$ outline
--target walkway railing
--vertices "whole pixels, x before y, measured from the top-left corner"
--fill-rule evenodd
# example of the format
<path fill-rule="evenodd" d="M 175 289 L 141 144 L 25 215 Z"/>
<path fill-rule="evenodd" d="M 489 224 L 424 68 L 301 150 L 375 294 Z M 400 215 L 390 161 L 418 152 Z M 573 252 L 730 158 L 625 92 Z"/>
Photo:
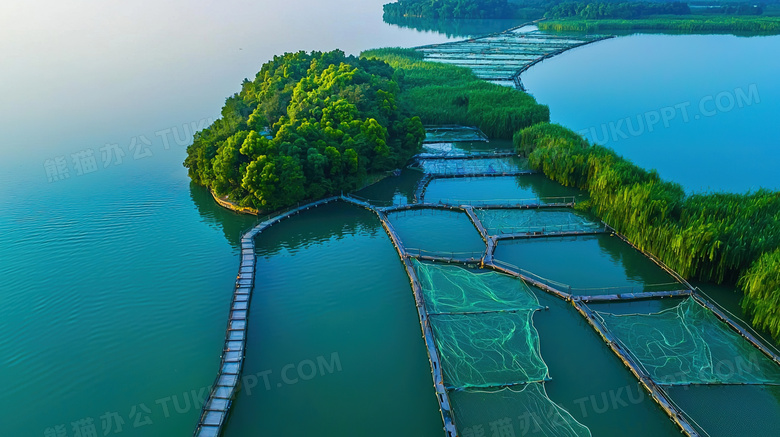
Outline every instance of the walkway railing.
<path fill-rule="evenodd" d="M 406 254 L 409 256 L 423 259 L 438 260 L 448 262 L 471 263 L 479 263 L 485 253 L 481 251 L 460 252 L 450 251 L 433 251 L 415 248 L 406 248 Z"/>
<path fill-rule="evenodd" d="M 515 152 L 509 151 L 503 151 L 499 149 L 495 149 L 491 150 L 465 151 L 462 154 L 458 153 L 440 152 L 442 153 L 423 152 L 416 155 L 412 159 L 420 161 L 421 160 L 464 160 L 487 159 L 500 158 L 515 157 L 519 155 Z"/>
<path fill-rule="evenodd" d="M 448 205 L 468 205 L 478 209 L 525 209 L 550 208 L 573 207 L 576 200 L 576 196 L 560 197 L 530 198 L 524 199 L 498 199 L 480 200 L 458 199 L 437 199 L 434 201 L 429 201 L 426 203 L 436 203 Z"/>
<path fill-rule="evenodd" d="M 557 234 L 569 232 L 607 232 L 609 229 L 605 223 L 599 224 L 594 222 L 592 223 L 571 223 L 555 225 L 537 225 L 515 226 L 488 226 L 489 231 L 498 237 L 505 236 L 528 234 Z"/>
<path fill-rule="evenodd" d="M 566 231 L 546 230 L 543 228 L 538 231 L 517 233 L 500 233 L 494 237 L 498 240 L 530 239 L 532 238 L 561 237 L 571 237 L 595 235 L 604 234 L 609 232 L 609 228 L 605 226 L 604 228 L 599 229 Z"/>

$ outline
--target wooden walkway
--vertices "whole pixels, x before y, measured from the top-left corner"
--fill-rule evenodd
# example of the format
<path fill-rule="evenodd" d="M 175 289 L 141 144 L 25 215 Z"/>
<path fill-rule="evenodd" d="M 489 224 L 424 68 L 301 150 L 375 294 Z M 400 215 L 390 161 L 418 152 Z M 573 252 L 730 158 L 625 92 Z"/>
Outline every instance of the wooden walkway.
<path fill-rule="evenodd" d="M 650 292 L 625 293 L 601 295 L 583 296 L 573 296 L 572 299 L 586 303 L 598 303 L 621 302 L 640 300 L 652 299 L 673 298 L 688 297 L 693 294 L 693 290 L 674 290 L 670 291 Z"/>
<path fill-rule="evenodd" d="M 338 200 L 340 197 L 332 197 L 292 208 L 275 216 L 267 218 L 247 232 L 241 238 L 241 261 L 230 306 L 228 321 L 217 377 L 202 408 L 194 434 L 195 437 L 215 437 L 221 434 L 237 391 L 245 355 L 249 311 L 256 275 L 256 262 L 254 238 L 266 229 L 284 219 L 306 210 Z"/>
<path fill-rule="evenodd" d="M 551 237 L 585 236 L 592 235 L 598 235 L 611 232 L 605 225 L 605 229 L 574 231 L 550 231 L 514 233 L 502 234 L 495 235 L 495 240 L 506 240 L 527 239 Z"/>

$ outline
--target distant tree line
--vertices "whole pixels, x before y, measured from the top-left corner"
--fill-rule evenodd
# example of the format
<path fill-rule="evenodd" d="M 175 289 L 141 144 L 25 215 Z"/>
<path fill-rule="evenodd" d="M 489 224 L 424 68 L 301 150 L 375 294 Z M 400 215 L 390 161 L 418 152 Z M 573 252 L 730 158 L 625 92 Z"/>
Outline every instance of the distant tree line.
<path fill-rule="evenodd" d="M 545 14 L 545 18 L 556 19 L 566 18 L 595 19 L 633 19 L 656 15 L 691 15 L 691 10 L 687 3 L 677 2 L 659 3 L 637 2 L 610 3 L 606 2 L 565 2 L 552 7 Z"/>
<path fill-rule="evenodd" d="M 348 56 L 337 50 L 332 52 L 290 53 L 276 57 L 264 65 L 253 81 L 245 80 L 240 92 L 228 98 L 222 110 L 222 116 L 210 126 L 196 134 L 184 164 L 194 182 L 207 187 L 219 195 L 226 195 L 238 205 L 266 209 L 276 209 L 307 198 L 317 198 L 333 193 L 355 189 L 369 174 L 391 170 L 403 164 L 418 150 L 425 135 L 421 120 L 402 111 L 398 99 L 399 87 L 394 79 L 395 71 L 385 62 Z"/>
<path fill-rule="evenodd" d="M 402 17 L 420 17 L 437 19 L 442 18 L 507 18 L 512 16 L 513 6 L 506 0 L 399 0 L 394 3 L 388 3 L 383 6 L 385 18 Z"/>

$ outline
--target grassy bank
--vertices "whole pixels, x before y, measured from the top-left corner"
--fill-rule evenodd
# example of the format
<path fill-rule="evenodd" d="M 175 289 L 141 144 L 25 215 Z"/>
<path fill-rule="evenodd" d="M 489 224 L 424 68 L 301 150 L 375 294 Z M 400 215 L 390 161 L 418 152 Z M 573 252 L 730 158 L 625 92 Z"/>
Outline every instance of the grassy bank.
<path fill-rule="evenodd" d="M 666 16 L 652 18 L 627 20 L 621 19 L 587 20 L 577 19 L 564 19 L 544 21 L 538 23 L 539 30 L 555 31 L 598 32 L 621 31 L 663 31 L 681 33 L 704 33 L 708 32 L 773 34 L 780 33 L 780 17 L 750 16 Z"/>
<path fill-rule="evenodd" d="M 549 107 L 539 104 L 530 95 L 508 88 L 486 82 L 477 78 L 469 69 L 441 63 L 425 62 L 422 54 L 411 49 L 390 48 L 371 50 L 361 53 L 362 58 L 377 58 L 387 62 L 397 71 L 394 77 L 401 87 L 400 100 L 410 106 L 409 112 L 419 116 L 424 124 L 456 124 L 476 126 L 492 138 L 502 138 L 509 139 L 518 130 L 540 122 L 549 121 Z"/>
<path fill-rule="evenodd" d="M 519 152 L 528 154 L 531 166 L 559 183 L 589 191 L 590 210 L 628 237 L 638 248 L 652 253 L 683 276 L 707 281 L 739 283 L 745 292 L 743 307 L 752 317 L 755 325 L 770 331 L 776 340 L 780 340 L 780 251 L 780 193 L 764 190 L 742 194 L 721 193 L 686 195 L 680 185 L 662 180 L 655 171 L 647 171 L 624 159 L 608 148 L 590 145 L 579 135 L 558 125 L 543 123 L 523 130 L 513 140 Z"/>

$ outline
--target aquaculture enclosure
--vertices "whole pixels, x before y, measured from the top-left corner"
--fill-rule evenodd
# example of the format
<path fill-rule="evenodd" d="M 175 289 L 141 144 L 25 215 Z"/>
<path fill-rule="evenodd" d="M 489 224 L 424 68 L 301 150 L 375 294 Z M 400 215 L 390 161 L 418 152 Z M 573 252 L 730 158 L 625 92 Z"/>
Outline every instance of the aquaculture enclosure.
<path fill-rule="evenodd" d="M 462 41 L 438 44 L 420 47 L 416 49 L 423 53 L 426 60 L 452 64 L 471 69 L 477 77 L 504 85 L 514 85 L 523 88 L 519 78 L 523 71 L 541 60 L 551 57 L 573 48 L 607 38 L 602 36 L 565 36 L 542 33 L 538 31 L 524 32 L 516 29 L 500 33 Z"/>

